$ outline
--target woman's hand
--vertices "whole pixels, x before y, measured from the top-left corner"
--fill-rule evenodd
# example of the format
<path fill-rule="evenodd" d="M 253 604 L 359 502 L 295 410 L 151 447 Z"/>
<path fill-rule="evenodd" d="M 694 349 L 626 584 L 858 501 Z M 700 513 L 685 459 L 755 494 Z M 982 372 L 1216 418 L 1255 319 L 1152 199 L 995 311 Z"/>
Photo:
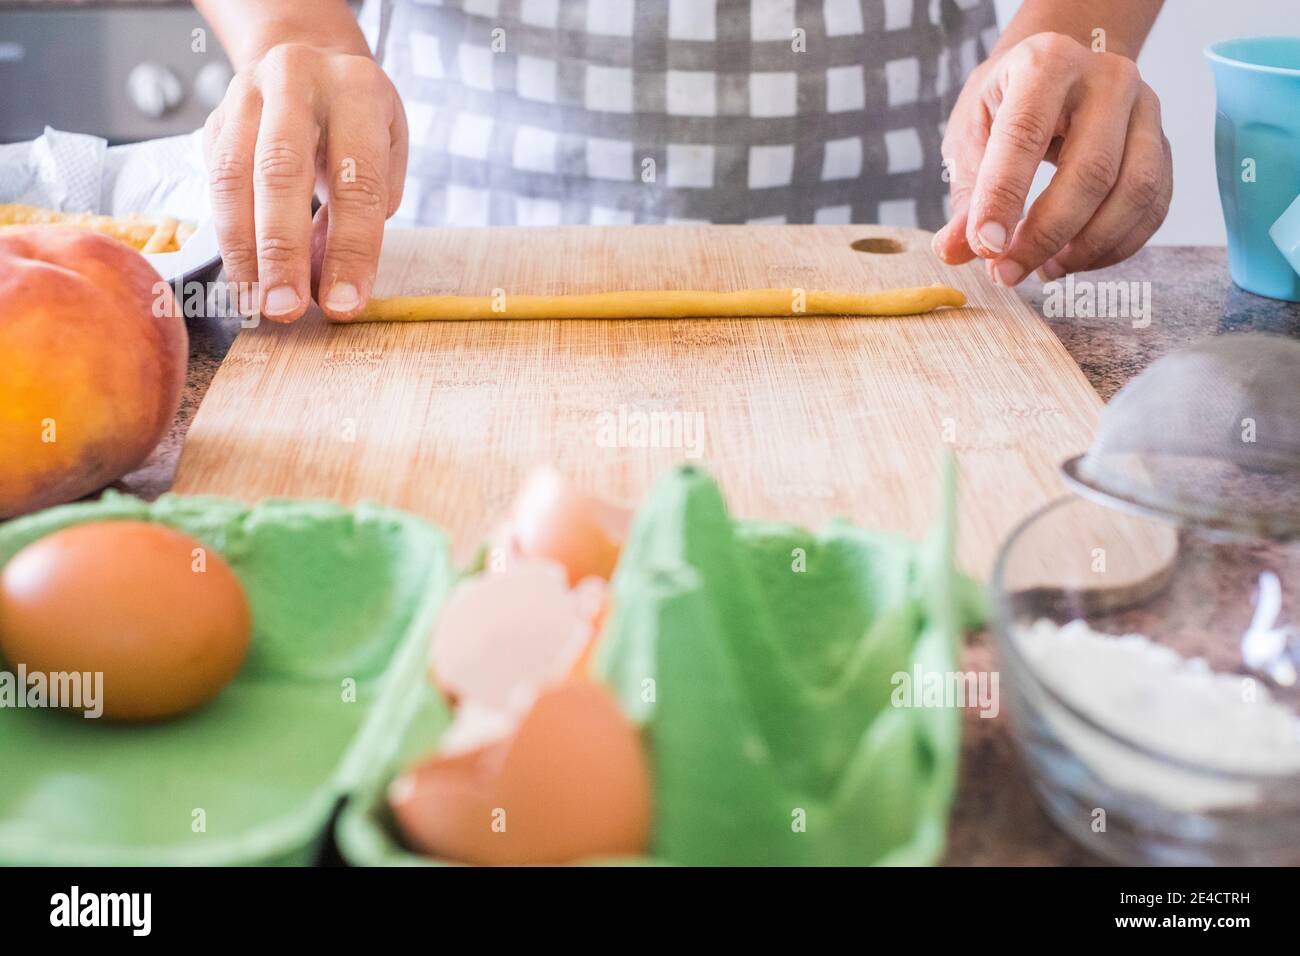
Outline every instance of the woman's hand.
<path fill-rule="evenodd" d="M 323 230 L 324 250 L 318 269 L 317 300 L 330 316 L 343 319 L 357 313 L 370 295 L 381 247 L 384 222 L 399 207 L 407 158 L 407 126 L 398 95 L 382 70 L 368 54 L 298 43 L 280 43 L 249 62 L 236 74 L 223 101 L 205 123 L 205 147 L 214 219 L 228 278 L 237 283 L 258 283 L 261 313 L 276 321 L 291 321 L 302 315 L 310 301 L 313 283 L 313 225 L 310 205 L 315 191 L 326 204 L 314 228 Z"/>
<path fill-rule="evenodd" d="M 951 182 L 952 218 L 934 238 L 934 250 L 947 262 L 959 265 L 977 256 L 986 259 L 991 278 L 1003 286 L 1014 286 L 1037 268 L 1045 279 L 1113 264 L 1135 253 L 1157 229 L 1167 213 L 1172 191 L 1172 157 L 1162 130 L 1159 99 L 1141 79 L 1131 58 L 1095 51 L 1062 34 L 1038 33 L 1023 40 L 981 65 L 969 78 L 947 124 L 942 153 Z M 1022 219 L 1023 209 L 1036 169 L 1043 158 L 1058 166 L 1053 179 Z"/>

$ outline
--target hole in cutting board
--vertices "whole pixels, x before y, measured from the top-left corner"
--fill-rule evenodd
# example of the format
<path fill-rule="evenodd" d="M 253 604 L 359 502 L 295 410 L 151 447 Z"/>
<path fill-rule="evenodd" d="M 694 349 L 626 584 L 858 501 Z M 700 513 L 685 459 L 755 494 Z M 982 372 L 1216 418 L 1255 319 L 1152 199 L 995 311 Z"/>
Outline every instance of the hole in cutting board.
<path fill-rule="evenodd" d="M 904 245 L 895 239 L 881 237 L 870 237 L 857 240 L 851 243 L 851 248 L 859 252 L 878 254 L 896 254 L 904 251 Z"/>

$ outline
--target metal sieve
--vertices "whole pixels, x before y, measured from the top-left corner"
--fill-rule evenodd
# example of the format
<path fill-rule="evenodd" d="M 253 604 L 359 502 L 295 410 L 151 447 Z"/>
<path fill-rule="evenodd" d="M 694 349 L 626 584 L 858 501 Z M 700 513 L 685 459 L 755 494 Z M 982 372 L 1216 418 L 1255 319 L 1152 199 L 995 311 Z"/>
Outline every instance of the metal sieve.
<path fill-rule="evenodd" d="M 1300 342 L 1280 336 L 1252 333 L 1223 336 L 1165 355 L 1123 387 L 1101 413 L 1096 437 L 1090 450 L 1065 462 L 1061 469 L 1067 483 L 1081 494 L 1179 522 L 1277 540 L 1300 538 Z"/>

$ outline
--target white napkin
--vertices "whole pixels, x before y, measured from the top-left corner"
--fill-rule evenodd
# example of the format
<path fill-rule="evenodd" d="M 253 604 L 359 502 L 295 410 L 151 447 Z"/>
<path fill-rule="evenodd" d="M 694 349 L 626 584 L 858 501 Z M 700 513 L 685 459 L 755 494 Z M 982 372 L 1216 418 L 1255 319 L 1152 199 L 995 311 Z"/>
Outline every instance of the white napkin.
<path fill-rule="evenodd" d="M 166 215 L 197 224 L 210 217 L 207 181 L 201 150 L 201 132 L 113 147 L 97 137 L 46 128 L 42 136 L 30 142 L 0 145 L 0 203 L 21 203 L 67 212 L 86 212 L 113 215 Z"/>
<path fill-rule="evenodd" d="M 0 202 L 29 204 L 62 211 L 83 212 L 100 212 L 101 188 L 107 143 L 96 137 L 57 131 L 47 127 L 44 135 L 33 141 L 0 146 Z"/>
<path fill-rule="evenodd" d="M 202 154 L 202 132 L 112 147 L 98 137 L 46 128 L 43 136 L 28 142 L 0 146 L 0 203 L 19 203 L 66 212 L 85 212 L 113 215 L 141 214 L 172 217 L 196 225 L 196 230 L 180 251 L 145 256 L 164 278 L 171 280 L 208 264 L 219 254 L 211 223 L 207 179 Z"/>

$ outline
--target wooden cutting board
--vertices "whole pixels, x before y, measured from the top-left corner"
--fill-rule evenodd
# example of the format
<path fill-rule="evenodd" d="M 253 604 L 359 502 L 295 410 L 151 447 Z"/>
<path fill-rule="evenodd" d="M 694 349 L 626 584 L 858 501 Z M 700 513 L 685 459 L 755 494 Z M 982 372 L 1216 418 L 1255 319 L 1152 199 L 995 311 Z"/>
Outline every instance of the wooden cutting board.
<path fill-rule="evenodd" d="M 638 226 L 389 231 L 376 293 L 573 293 L 631 289 L 740 289 L 766 286 L 856 290 L 946 283 L 962 289 L 971 301 L 966 309 L 898 319 L 519 321 L 330 325 L 315 311 L 291 327 L 264 322 L 239 334 L 198 411 L 181 456 L 175 491 L 253 498 L 282 495 L 374 500 L 424 515 L 450 531 L 459 557 L 469 557 L 505 513 L 528 470 L 547 461 L 610 500 L 633 504 L 669 464 L 695 460 L 721 480 L 735 514 L 817 525 L 840 514 L 864 526 L 921 535 L 937 514 L 940 451 L 955 450 L 960 470 L 960 558 L 969 571 L 987 577 L 999 545 L 1021 517 L 1062 492 L 1056 465 L 1090 443 L 1101 401 L 1056 337 L 1014 292 L 992 286 L 980 265 L 945 267 L 930 253 L 928 232 L 852 226 Z"/>

